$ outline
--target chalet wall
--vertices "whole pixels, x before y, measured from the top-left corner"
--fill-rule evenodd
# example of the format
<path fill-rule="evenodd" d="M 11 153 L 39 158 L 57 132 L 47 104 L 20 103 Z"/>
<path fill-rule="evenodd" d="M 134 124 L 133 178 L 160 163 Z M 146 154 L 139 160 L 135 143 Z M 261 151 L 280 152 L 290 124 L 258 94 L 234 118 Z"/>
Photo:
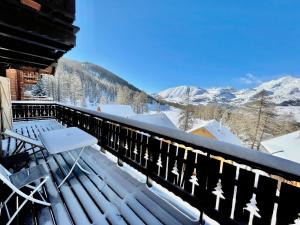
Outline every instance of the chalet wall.
<path fill-rule="evenodd" d="M 10 79 L 11 87 L 11 96 L 12 100 L 24 100 L 26 99 L 25 92 L 28 86 L 33 85 L 37 83 L 40 77 L 40 73 L 33 71 L 26 71 L 14 69 L 7 69 L 6 72 L 6 76 Z"/>
<path fill-rule="evenodd" d="M 6 75 L 10 80 L 11 95 L 11 99 L 14 100 L 16 100 L 21 99 L 20 92 L 18 84 L 18 77 L 17 70 L 13 69 L 7 69 L 6 71 Z"/>
<path fill-rule="evenodd" d="M 211 138 L 216 140 L 218 139 L 205 128 L 200 128 L 198 129 L 193 131 L 190 133 L 197 135 L 203 136 L 209 138 Z"/>

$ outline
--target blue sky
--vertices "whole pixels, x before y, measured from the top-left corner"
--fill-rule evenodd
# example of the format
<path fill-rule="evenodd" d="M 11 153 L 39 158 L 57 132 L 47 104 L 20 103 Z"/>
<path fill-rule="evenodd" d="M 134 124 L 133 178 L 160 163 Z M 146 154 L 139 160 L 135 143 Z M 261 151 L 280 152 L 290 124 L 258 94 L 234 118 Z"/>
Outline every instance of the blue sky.
<path fill-rule="evenodd" d="M 300 0 L 228 0 L 224 1 L 206 0 L 77 0 L 77 16 L 76 23 L 81 29 L 78 34 L 77 45 L 66 57 L 82 61 L 88 61 L 100 65 L 122 77 L 139 88 L 151 93 L 175 86 L 182 85 L 193 85 L 202 87 L 231 86 L 238 88 L 251 87 L 256 85 L 260 82 L 276 78 L 285 74 L 300 76 Z"/>

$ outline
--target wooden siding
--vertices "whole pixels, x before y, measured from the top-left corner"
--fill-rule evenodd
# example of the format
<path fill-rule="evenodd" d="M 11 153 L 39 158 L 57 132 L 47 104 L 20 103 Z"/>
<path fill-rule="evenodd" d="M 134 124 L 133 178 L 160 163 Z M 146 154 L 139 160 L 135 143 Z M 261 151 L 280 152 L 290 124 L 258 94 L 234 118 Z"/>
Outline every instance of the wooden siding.
<path fill-rule="evenodd" d="M 26 88 L 31 85 L 35 85 L 37 83 L 41 76 L 38 72 L 25 70 L 10 69 L 6 69 L 6 76 L 10 79 L 11 87 L 11 96 L 12 100 L 22 100 L 26 99 L 24 95 Z"/>
<path fill-rule="evenodd" d="M 216 140 L 218 139 L 205 128 L 200 128 L 198 129 L 193 131 L 190 133 L 197 135 L 203 136 L 209 138 L 211 138 Z"/>

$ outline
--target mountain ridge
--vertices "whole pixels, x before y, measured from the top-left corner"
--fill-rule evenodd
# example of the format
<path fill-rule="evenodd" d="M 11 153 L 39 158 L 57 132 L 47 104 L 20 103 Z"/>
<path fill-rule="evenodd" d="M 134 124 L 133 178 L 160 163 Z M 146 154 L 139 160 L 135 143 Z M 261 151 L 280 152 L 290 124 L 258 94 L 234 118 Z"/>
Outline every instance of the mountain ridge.
<path fill-rule="evenodd" d="M 67 58 L 62 58 L 58 61 L 55 76 L 44 76 L 41 81 L 42 87 L 36 87 L 33 95 L 45 95 L 55 100 L 60 101 L 72 102 L 74 104 L 84 104 L 84 102 L 97 103 L 112 103 L 117 101 L 117 97 L 121 90 L 125 91 L 132 96 L 143 92 L 142 90 L 127 81 L 121 77 L 106 69 L 96 64 L 88 62 L 82 62 Z M 148 101 L 151 102 L 156 101 L 151 95 L 147 95 Z"/>
<path fill-rule="evenodd" d="M 154 95 L 165 101 L 182 104 L 187 104 L 187 100 L 188 92 L 190 92 L 190 96 L 189 99 L 190 103 L 195 105 L 202 104 L 216 103 L 223 104 L 238 105 L 242 105 L 252 101 L 257 94 L 263 90 L 267 91 L 268 95 L 268 100 L 278 105 L 293 105 L 300 106 L 300 77 L 288 75 L 272 80 L 262 83 L 256 87 L 252 88 L 244 89 L 239 90 L 232 87 L 224 87 L 226 88 L 219 87 L 209 88 L 205 89 L 200 87 L 194 86 L 188 86 L 184 85 L 166 89 Z"/>

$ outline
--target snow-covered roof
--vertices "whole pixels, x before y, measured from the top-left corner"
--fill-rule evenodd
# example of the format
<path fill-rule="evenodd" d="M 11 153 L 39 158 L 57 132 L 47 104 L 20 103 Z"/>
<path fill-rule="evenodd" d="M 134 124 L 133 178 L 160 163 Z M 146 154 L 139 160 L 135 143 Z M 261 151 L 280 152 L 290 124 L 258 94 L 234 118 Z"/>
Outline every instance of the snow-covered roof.
<path fill-rule="evenodd" d="M 230 131 L 230 129 L 224 126 L 219 122 L 218 122 L 215 120 L 212 120 L 208 121 L 201 121 L 197 126 L 192 129 L 188 131 L 188 133 L 192 133 L 192 132 L 201 128 L 204 128 L 210 132 L 217 140 L 233 144 L 241 146 L 243 146 L 243 144 L 241 140 L 235 135 Z"/>
<path fill-rule="evenodd" d="M 100 108 L 101 112 L 102 112 L 114 115 L 125 117 L 127 117 L 132 116 L 137 114 L 135 113 L 130 105 L 126 105 L 112 104 L 100 104 L 98 108 Z"/>
<path fill-rule="evenodd" d="M 180 114 L 182 111 L 183 110 L 174 107 L 170 107 L 170 109 L 168 110 L 163 111 L 163 112 L 168 118 L 169 119 L 171 120 L 174 125 L 178 128 L 180 127 L 180 121 L 179 123 Z"/>
<path fill-rule="evenodd" d="M 130 116 L 127 118 L 131 119 L 146 123 L 148 123 L 156 125 L 170 128 L 174 129 L 178 129 L 167 116 L 163 113 L 158 113 L 154 114 L 138 114 L 134 116 Z"/>
<path fill-rule="evenodd" d="M 266 150 L 272 154 L 276 156 L 300 163 L 300 148 L 299 150 L 300 142 L 300 130 L 295 132 L 294 132 L 281 136 L 277 137 L 264 141 L 261 143 Z"/>

